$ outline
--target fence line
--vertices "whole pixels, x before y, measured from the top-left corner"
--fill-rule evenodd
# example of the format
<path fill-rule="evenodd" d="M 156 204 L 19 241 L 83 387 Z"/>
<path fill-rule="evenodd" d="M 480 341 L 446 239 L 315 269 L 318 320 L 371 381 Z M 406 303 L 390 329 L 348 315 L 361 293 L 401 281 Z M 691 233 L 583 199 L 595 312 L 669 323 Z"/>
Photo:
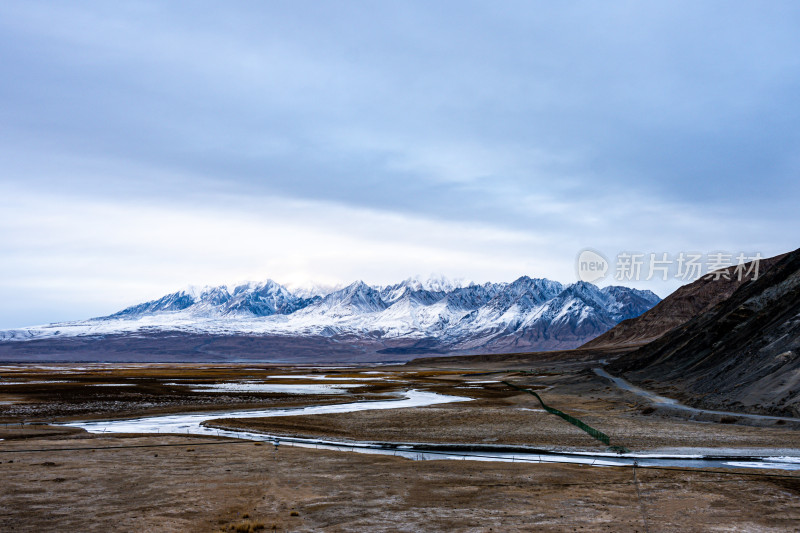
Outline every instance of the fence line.
<path fill-rule="evenodd" d="M 275 438 L 263 441 L 230 439 L 225 441 L 169 443 L 114 446 L 20 449 L 12 450 L 0 448 L 0 453 L 42 453 L 64 451 L 80 451 L 172 447 L 259 444 L 271 444 Z M 718 470 L 695 468 L 672 467 L 636 464 L 636 469 L 641 470 L 652 470 L 689 473 L 705 473 L 726 476 L 764 478 L 800 479 L 800 475 Z M 394 450 L 395 453 L 412 453 L 418 456 L 432 455 L 456 457 L 465 459 L 498 459 L 496 455 L 467 454 L 455 452 L 404 450 Z M 515 458 L 516 463 L 539 464 L 566 464 L 576 466 L 592 467 L 592 464 L 576 463 L 568 463 L 548 460 L 546 455 L 538 455 L 535 460 L 517 456 Z M 331 447 L 341 452 L 340 448 L 355 449 L 360 447 L 339 444 L 333 445 L 322 443 L 304 443 Z M 624 465 L 603 465 L 603 468 L 615 469 L 624 468 L 632 468 L 631 464 Z M 285 438 L 277 438 L 281 444 L 293 445 L 292 440 Z M 574 485 L 582 485 L 585 483 L 577 483 Z M 712 482 L 720 482 L 718 479 Z"/>
<path fill-rule="evenodd" d="M 549 413 L 559 416 L 566 421 L 582 430 L 597 440 L 607 445 L 610 445 L 610 439 L 608 435 L 592 427 L 578 419 L 559 410 L 551 407 L 544 403 L 541 397 L 534 391 L 506 381 L 501 382 L 505 384 L 521 391 L 534 395 L 540 403 L 543 409 Z"/>

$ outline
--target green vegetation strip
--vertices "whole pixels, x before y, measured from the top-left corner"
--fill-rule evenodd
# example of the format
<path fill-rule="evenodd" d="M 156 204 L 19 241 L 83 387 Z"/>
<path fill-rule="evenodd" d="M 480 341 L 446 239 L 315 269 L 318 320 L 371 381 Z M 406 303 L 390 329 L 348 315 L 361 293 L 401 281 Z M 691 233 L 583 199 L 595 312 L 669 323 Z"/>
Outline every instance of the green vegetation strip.
<path fill-rule="evenodd" d="M 610 439 L 608 435 L 588 425 L 580 420 L 565 413 L 559 410 L 546 405 L 539 395 L 532 390 L 514 384 L 503 380 L 503 383 L 518 390 L 526 392 L 535 396 L 540 403 L 543 409 L 547 412 L 558 416 L 573 425 L 584 431 L 591 436 L 607 445 L 610 445 Z"/>

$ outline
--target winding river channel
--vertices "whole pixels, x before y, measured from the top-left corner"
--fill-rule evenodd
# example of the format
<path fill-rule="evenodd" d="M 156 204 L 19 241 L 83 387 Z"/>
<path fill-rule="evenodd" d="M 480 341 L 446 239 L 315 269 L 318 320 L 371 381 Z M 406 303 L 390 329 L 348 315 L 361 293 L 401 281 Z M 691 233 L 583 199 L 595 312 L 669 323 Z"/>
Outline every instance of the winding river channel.
<path fill-rule="evenodd" d="M 520 446 L 367 442 L 304 438 L 292 438 L 248 431 L 232 431 L 208 426 L 203 423 L 212 420 L 230 418 L 246 418 L 356 412 L 367 410 L 417 407 L 472 400 L 468 398 L 417 390 L 407 390 L 399 398 L 285 409 L 240 410 L 163 415 L 129 419 L 71 422 L 63 425 L 82 428 L 91 433 L 145 433 L 202 435 L 228 437 L 273 443 L 277 446 L 283 444 L 302 447 L 399 456 L 415 460 L 467 460 L 546 463 L 571 463 L 598 466 L 653 466 L 695 468 L 736 468 L 800 470 L 800 452 L 796 450 L 770 450 L 716 449 L 711 450 L 677 449 L 664 453 L 613 453 L 551 450 Z"/>

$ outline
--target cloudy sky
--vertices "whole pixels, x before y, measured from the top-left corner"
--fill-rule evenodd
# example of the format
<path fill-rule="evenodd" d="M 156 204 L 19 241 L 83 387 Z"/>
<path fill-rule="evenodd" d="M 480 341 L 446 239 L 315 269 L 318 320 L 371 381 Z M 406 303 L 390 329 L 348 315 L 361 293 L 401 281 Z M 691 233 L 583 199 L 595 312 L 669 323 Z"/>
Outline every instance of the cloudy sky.
<path fill-rule="evenodd" d="M 415 274 L 437 273 L 479 281 L 509 281 L 523 274 L 574 282 L 576 254 L 587 246 L 612 256 L 624 250 L 645 252 L 715 251 L 781 253 L 800 243 L 800 6 L 795 2 L 301 2 L 26 2 L 0 2 L 0 329 L 98 315 L 186 286 L 271 278 L 287 284 L 396 281 Z M 665 297 L 679 281 L 640 283 Z"/>

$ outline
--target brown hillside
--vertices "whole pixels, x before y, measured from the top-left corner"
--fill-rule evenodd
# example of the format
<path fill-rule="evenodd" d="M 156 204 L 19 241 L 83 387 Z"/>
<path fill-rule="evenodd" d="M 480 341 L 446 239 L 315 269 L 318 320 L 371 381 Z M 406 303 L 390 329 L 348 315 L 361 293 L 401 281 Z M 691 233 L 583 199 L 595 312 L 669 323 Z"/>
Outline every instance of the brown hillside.
<path fill-rule="evenodd" d="M 733 273 L 733 267 L 729 267 L 727 270 L 729 279 L 722 277 L 716 280 L 710 275 L 681 287 L 648 311 L 637 317 L 623 321 L 607 332 L 581 346 L 582 349 L 616 348 L 632 348 L 646 344 L 660 337 L 669 331 L 685 323 L 692 318 L 705 312 L 728 298 L 753 276 L 743 276 L 740 281 Z M 787 254 L 760 260 L 759 276 L 763 275 Z"/>
<path fill-rule="evenodd" d="M 621 356 L 608 366 L 612 372 L 621 373 L 634 382 L 643 383 L 697 406 L 730 409 L 769 414 L 800 416 L 800 249 L 785 255 L 757 280 L 744 283 L 728 298 L 648 344 Z"/>

